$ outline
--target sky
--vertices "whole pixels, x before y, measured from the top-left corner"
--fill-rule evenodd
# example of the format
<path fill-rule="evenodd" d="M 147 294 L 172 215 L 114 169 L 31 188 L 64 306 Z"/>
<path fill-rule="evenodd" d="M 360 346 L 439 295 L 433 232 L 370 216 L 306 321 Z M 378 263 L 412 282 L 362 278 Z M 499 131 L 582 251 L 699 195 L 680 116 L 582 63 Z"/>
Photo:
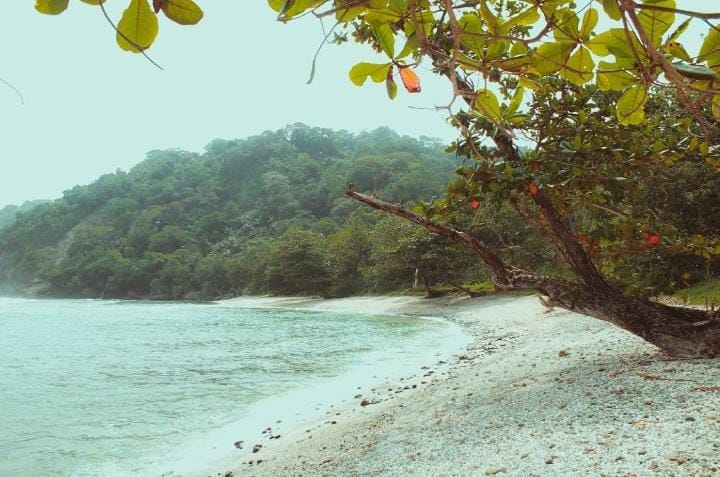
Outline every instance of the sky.
<path fill-rule="evenodd" d="M 31 0 L 5 2 L 0 20 L 0 76 L 22 92 L 23 105 L 11 88 L 0 84 L 0 207 L 35 199 L 54 199 L 76 184 L 88 184 L 103 174 L 132 168 L 152 150 L 174 148 L 200 152 L 214 138 L 243 138 L 299 121 L 314 126 L 348 130 L 357 132 L 387 125 L 402 134 L 436 137 L 448 143 L 458 136 L 443 114 L 433 108 L 449 104 L 452 94 L 449 83 L 434 76 L 425 66 L 418 69 L 424 88 L 420 94 L 410 95 L 401 90 L 397 101 L 387 100 L 384 84 L 369 83 L 360 89 L 350 82 L 346 73 L 359 61 L 384 61 L 363 45 L 326 46 L 320 54 L 315 82 L 306 86 L 312 58 L 324 35 L 316 18 L 308 17 L 282 25 L 264 0 L 217 1 L 198 0 L 206 15 L 198 26 L 182 27 L 160 17 L 160 33 L 149 53 L 164 69 L 160 71 L 141 56 L 121 51 L 115 44 L 115 34 L 98 7 L 71 0 L 69 9 L 59 17 L 36 14 Z M 688 0 L 677 4 L 703 11 L 714 11 L 717 0 Z M 129 0 L 110 0 L 107 6 L 112 18 L 119 19 Z M 686 45 L 695 51 L 700 42 L 700 28 L 688 31 Z"/>
<path fill-rule="evenodd" d="M 383 61 L 365 46 L 347 44 L 342 47 L 327 45 L 320 54 L 315 82 L 306 86 L 313 56 L 323 37 L 320 25 L 313 17 L 282 25 L 264 0 L 222 1 L 198 1 L 206 15 L 198 26 L 182 27 L 160 17 L 160 34 L 148 54 L 164 68 L 162 72 L 140 56 L 121 51 L 115 44 L 115 34 L 98 7 L 71 0 L 69 9 L 58 17 L 36 14 L 31 0 L 4 2 L 0 26 L 0 76 L 22 92 L 24 105 L 10 88 L 0 84 L 0 207 L 35 199 L 54 199 L 75 185 L 90 183 L 104 173 L 126 170 L 144 159 L 149 150 L 172 148 L 200 151 L 214 138 L 242 138 L 296 122 L 357 132 L 387 125 L 402 134 L 436 137 L 448 142 L 457 136 L 434 106 L 448 104 L 452 95 L 447 83 L 420 69 L 423 93 L 410 96 L 402 90 L 396 102 L 387 99 L 384 84 L 369 83 L 361 89 L 350 82 L 346 73 L 358 61 Z M 128 1 L 110 0 L 107 7 L 112 17 L 118 20 Z"/>

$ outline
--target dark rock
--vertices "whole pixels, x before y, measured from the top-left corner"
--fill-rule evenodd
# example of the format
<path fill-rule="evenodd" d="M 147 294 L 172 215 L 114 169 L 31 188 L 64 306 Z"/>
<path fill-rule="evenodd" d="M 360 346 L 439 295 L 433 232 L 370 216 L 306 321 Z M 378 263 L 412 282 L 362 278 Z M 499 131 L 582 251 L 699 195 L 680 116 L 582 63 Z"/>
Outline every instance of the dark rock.
<path fill-rule="evenodd" d="M 363 399 L 360 404 L 363 407 L 370 405 L 372 403 L 367 399 Z"/>
<path fill-rule="evenodd" d="M 244 441 L 240 440 L 239 440 L 235 442 L 234 445 L 236 448 L 241 449 L 243 448 L 242 445 Z"/>
<path fill-rule="evenodd" d="M 253 446 L 252 452 L 255 453 L 259 452 L 263 446 L 261 444 L 257 444 Z"/>

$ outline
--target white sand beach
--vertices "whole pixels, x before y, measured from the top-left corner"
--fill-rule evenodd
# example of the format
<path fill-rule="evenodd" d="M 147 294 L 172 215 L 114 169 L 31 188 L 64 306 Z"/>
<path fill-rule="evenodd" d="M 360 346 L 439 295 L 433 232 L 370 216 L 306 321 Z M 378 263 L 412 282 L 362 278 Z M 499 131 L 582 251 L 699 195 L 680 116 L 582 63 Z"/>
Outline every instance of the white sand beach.
<path fill-rule="evenodd" d="M 271 433 L 258 433 L 230 469 L 218 469 L 219 475 L 286 476 L 476 476 L 481 475 L 538 476 L 720 476 L 720 360 L 672 360 L 637 338 L 604 322 L 561 310 L 547 311 L 535 297 L 446 298 L 429 300 L 405 297 L 365 297 L 334 300 L 243 298 L 223 302 L 239 306 L 280 307 L 343 310 L 444 317 L 461 325 L 471 339 L 469 346 L 446 363 L 430 362 L 393 386 L 358 391 L 354 403 L 307 428 L 271 440 Z M 246 452 L 258 444 L 257 453 Z"/>

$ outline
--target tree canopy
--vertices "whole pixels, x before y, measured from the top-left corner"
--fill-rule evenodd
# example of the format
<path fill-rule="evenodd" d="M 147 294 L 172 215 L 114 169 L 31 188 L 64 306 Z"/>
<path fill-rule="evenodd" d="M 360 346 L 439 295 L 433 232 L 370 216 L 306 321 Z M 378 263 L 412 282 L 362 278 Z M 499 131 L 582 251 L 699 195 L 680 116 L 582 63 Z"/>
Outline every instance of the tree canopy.
<path fill-rule="evenodd" d="M 445 183 L 451 178 L 458 160 L 430 141 L 419 141 L 382 129 L 357 135 L 295 124 L 283 129 L 242 140 L 216 140 L 208 144 L 206 154 L 196 154 L 178 150 L 154 151 L 132 170 L 104 175 L 91 184 L 69 189 L 59 201 L 32 203 L 0 210 L 0 288 L 11 288 L 56 296 L 135 298 L 205 299 L 248 293 L 339 296 L 363 293 L 411 289 L 417 269 L 428 288 L 449 281 L 444 268 L 454 267 L 453 282 L 461 286 L 488 278 L 480 267 L 465 267 L 467 255 L 445 256 L 447 244 L 437 239 L 428 242 L 416 229 L 412 237 L 425 244 L 422 252 L 435 260 L 401 260 L 417 251 L 412 240 L 397 241 L 396 236 L 407 231 L 407 225 L 395 218 L 374 215 L 342 196 L 346 181 L 354 181 L 360 190 L 407 202 L 442 195 Z M 439 268 L 436 262 L 448 259 L 449 265 Z"/>

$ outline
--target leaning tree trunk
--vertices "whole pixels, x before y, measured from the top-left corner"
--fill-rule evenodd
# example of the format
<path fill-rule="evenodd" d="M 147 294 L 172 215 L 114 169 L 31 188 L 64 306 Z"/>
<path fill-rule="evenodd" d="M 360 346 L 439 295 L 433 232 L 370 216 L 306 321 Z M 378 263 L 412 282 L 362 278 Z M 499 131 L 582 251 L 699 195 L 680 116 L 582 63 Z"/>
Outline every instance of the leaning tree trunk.
<path fill-rule="evenodd" d="M 506 264 L 496 252 L 482 241 L 467 233 L 432 221 L 407 209 L 355 191 L 353 185 L 349 183 L 346 196 L 375 208 L 409 220 L 436 234 L 468 247 L 480 257 L 486 265 L 496 286 L 501 289 L 535 289 L 547 297 L 553 305 L 603 320 L 628 331 L 655 345 L 669 355 L 695 357 L 720 357 L 720 319 L 712 313 L 700 310 L 668 306 L 645 299 L 627 296 L 608 285 L 566 227 L 562 219 L 554 210 L 548 198 L 543 196 L 535 197 L 535 201 L 544 211 L 556 240 L 555 246 L 562 254 L 579 280 L 575 282 L 536 274 Z"/>

